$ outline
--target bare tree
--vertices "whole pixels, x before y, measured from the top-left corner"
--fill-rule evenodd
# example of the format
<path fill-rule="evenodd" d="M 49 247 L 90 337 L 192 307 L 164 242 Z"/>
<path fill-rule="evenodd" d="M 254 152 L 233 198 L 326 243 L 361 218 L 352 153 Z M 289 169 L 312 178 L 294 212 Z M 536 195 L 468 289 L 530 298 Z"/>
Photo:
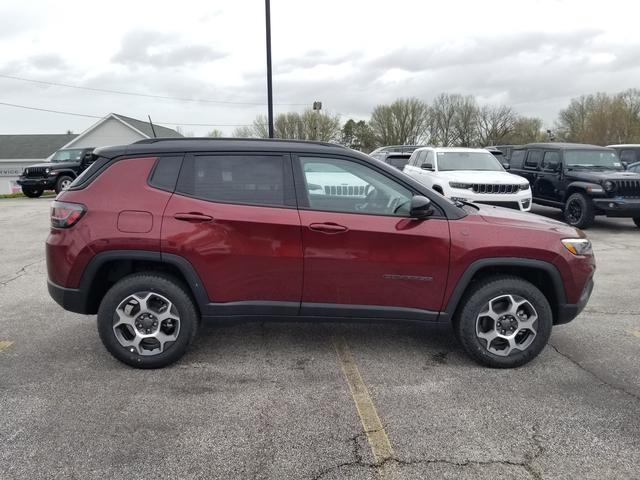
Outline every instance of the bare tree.
<path fill-rule="evenodd" d="M 485 146 L 500 144 L 509 134 L 513 132 L 517 116 L 510 106 L 491 106 L 487 105 L 480 108 L 478 115 L 478 138 L 480 145 Z"/>
<path fill-rule="evenodd" d="M 427 104 L 415 98 L 409 98 L 407 99 L 399 99 L 389 105 L 379 105 L 375 107 L 371 116 L 370 126 L 375 138 L 376 142 L 381 145 L 402 144 L 418 144 L 424 140 L 428 124 L 428 108 Z"/>
<path fill-rule="evenodd" d="M 215 128 L 206 135 L 209 137 L 215 137 L 217 138 L 224 137 L 224 133 L 219 129 Z"/>
<path fill-rule="evenodd" d="M 477 145 L 478 141 L 478 120 L 479 108 L 474 97 L 470 96 L 463 97 L 459 95 L 455 96 L 451 95 L 451 99 L 455 109 L 454 115 L 452 120 L 454 136 L 457 140 L 457 145 L 464 147 L 472 147 Z"/>
<path fill-rule="evenodd" d="M 430 110 L 430 142 L 435 145 L 442 146 L 452 146 L 458 144 L 458 134 L 455 127 L 455 120 L 461 95 L 442 93 L 435 98 Z"/>

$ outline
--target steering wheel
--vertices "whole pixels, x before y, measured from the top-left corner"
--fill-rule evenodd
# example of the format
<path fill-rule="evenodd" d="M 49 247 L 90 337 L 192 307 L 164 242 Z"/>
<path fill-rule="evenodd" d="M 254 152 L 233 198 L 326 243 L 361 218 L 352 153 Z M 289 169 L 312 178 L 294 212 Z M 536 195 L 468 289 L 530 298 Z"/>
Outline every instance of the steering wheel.
<path fill-rule="evenodd" d="M 397 212 L 406 205 L 410 203 L 412 201 L 409 199 L 405 201 L 400 203 L 394 208 L 393 213 L 395 214 L 399 213 Z M 397 198 L 393 201 L 395 202 L 399 202 L 399 198 Z"/>

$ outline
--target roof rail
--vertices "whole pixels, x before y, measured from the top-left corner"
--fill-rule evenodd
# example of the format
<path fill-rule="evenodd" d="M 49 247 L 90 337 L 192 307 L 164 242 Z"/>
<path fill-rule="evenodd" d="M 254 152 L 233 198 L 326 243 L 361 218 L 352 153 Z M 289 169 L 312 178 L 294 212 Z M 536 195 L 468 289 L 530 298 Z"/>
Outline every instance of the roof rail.
<path fill-rule="evenodd" d="M 280 139 L 256 138 L 221 137 L 158 137 L 139 140 L 131 144 L 150 144 L 168 141 L 209 141 L 213 142 L 222 141 L 242 141 L 259 142 L 290 143 L 315 144 L 325 146 L 330 146 L 348 149 L 346 146 L 336 143 L 318 141 L 308 140 Z"/>

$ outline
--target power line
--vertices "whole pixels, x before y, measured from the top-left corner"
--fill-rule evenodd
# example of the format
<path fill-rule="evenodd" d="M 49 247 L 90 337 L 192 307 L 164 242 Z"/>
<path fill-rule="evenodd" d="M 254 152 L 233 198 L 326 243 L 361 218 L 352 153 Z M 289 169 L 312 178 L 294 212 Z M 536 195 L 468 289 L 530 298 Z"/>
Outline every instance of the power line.
<path fill-rule="evenodd" d="M 100 119 L 104 118 L 104 116 L 100 116 L 63 111 L 34 107 L 3 102 L 0 102 L 0 105 L 23 109 L 32 110 L 65 115 L 89 118 Z M 156 124 L 167 125 L 192 126 L 222 127 L 232 127 L 253 126 L 253 124 L 215 124 L 193 123 L 169 122 L 159 121 L 155 121 Z"/>
<path fill-rule="evenodd" d="M 200 99 L 177 97 L 140 93 L 91 87 L 47 81 L 32 79 L 4 74 L 0 74 L 0 77 L 15 80 L 45 85 L 79 89 L 96 92 L 123 95 L 144 97 L 149 98 L 174 100 L 186 102 L 207 103 L 230 105 L 261 106 L 267 105 L 266 103 L 250 102 L 242 102 L 206 99 Z M 274 105 L 285 106 L 304 106 L 308 104 L 304 103 L 278 103 Z"/>

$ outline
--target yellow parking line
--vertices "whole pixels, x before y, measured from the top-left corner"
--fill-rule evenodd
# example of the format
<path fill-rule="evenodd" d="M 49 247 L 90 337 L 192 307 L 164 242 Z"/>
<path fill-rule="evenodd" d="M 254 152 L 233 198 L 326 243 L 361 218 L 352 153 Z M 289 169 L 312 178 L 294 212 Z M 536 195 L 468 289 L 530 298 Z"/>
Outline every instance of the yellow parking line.
<path fill-rule="evenodd" d="M 13 341 L 5 340 L 0 340 L 0 352 L 2 352 L 6 350 L 14 343 Z"/>
<path fill-rule="evenodd" d="M 376 409 L 365 384 L 361 376 L 354 358 L 344 338 L 340 337 L 334 337 L 333 341 L 338 357 L 339 362 L 347 383 L 354 402 L 376 464 L 382 464 L 386 461 L 394 457 L 394 452 Z"/>

